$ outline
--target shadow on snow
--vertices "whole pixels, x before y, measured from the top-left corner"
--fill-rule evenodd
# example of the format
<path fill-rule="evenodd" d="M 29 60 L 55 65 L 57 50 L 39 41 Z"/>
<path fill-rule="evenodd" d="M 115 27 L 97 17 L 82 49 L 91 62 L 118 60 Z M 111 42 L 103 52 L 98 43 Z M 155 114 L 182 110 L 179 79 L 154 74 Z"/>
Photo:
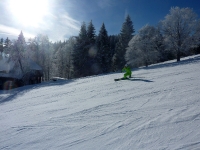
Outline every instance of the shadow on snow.
<path fill-rule="evenodd" d="M 137 81 L 150 82 L 155 82 L 150 80 L 139 78 L 135 78 L 133 79 L 128 79 L 131 81 Z"/>
<path fill-rule="evenodd" d="M 0 90 L 0 104 L 7 102 L 12 101 L 17 97 L 23 95 L 23 94 L 28 92 L 34 89 L 39 89 L 44 87 L 57 86 L 68 84 L 75 81 L 76 80 L 64 80 L 60 81 L 54 81 L 44 82 L 39 84 L 29 85 L 24 86 L 9 90 Z M 1 96 L 1 94 L 8 94 L 8 96 Z"/>

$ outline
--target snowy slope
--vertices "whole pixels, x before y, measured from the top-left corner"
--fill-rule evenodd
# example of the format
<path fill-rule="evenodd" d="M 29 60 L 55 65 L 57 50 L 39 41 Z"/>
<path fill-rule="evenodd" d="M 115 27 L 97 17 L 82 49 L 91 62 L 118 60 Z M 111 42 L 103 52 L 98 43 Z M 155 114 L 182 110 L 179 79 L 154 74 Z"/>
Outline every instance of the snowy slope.
<path fill-rule="evenodd" d="M 144 68 L 133 70 L 134 79 L 114 82 L 114 78 L 122 77 L 123 73 L 118 73 L 91 77 L 74 80 L 66 81 L 49 82 L 38 85 L 23 87 L 9 91 L 0 91 L 0 150 L 86 150 L 180 150 L 196 150 L 200 149 L 200 55 L 188 58 L 178 63 L 173 61 L 167 63 L 152 66 L 147 69 Z"/>

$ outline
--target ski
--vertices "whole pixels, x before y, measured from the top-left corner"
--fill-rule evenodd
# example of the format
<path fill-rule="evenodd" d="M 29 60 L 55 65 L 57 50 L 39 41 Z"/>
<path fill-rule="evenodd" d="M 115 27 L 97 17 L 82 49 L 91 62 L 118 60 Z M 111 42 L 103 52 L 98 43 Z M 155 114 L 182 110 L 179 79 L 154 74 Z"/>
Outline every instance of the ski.
<path fill-rule="evenodd" d="M 129 78 L 117 78 L 119 79 L 114 79 L 114 81 L 127 80 L 129 80 Z"/>

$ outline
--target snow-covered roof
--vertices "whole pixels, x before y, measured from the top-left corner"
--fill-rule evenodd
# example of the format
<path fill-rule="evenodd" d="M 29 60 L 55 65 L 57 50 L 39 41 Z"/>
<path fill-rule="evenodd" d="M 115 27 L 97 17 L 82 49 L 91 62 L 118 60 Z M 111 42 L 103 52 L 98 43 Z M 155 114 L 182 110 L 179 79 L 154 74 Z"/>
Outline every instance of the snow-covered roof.
<path fill-rule="evenodd" d="M 7 54 L 2 53 L 1 55 L 0 53 L 0 72 L 5 71 L 3 72 L 8 72 L 13 69 L 14 65 L 14 62 L 13 61 L 9 61 L 9 56 L 5 55 Z"/>
<path fill-rule="evenodd" d="M 14 66 L 15 65 L 13 61 L 9 60 L 9 56 L 3 53 L 0 53 L 0 77 L 8 77 L 19 78 L 18 76 L 13 74 L 14 73 L 11 73 L 10 74 L 11 70 L 13 70 Z"/>
<path fill-rule="evenodd" d="M 18 67 L 15 66 L 17 66 L 15 62 L 10 59 L 9 60 L 9 55 L 7 55 L 3 53 L 1 54 L 0 55 L 0 77 L 5 77 L 20 78 L 23 76 L 22 72 L 18 64 Z M 41 72 L 42 68 L 40 66 L 30 59 L 24 60 L 26 59 L 22 60 L 27 63 L 28 63 L 28 66 L 30 70 L 40 70 Z"/>
<path fill-rule="evenodd" d="M 42 68 L 40 66 L 30 59 L 28 59 L 29 65 L 31 70 L 42 70 Z"/>

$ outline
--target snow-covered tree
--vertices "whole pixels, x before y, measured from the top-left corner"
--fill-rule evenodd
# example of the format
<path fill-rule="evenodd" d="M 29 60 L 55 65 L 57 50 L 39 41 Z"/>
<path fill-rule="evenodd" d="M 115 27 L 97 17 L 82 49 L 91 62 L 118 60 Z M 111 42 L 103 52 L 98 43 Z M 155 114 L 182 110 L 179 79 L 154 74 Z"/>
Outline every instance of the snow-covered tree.
<path fill-rule="evenodd" d="M 65 45 L 66 53 L 66 66 L 65 68 L 66 72 L 65 77 L 69 79 L 73 77 L 73 59 L 72 55 L 73 53 L 74 47 L 77 41 L 76 40 L 74 37 L 70 37 L 68 41 L 67 41 Z"/>
<path fill-rule="evenodd" d="M 66 52 L 64 47 L 62 46 L 60 46 L 55 54 L 56 62 L 56 76 L 61 77 L 65 78 L 64 77 L 65 71 L 65 63 L 66 59 L 65 58 L 65 54 Z"/>
<path fill-rule="evenodd" d="M 76 39 L 74 37 L 70 37 L 69 40 L 68 40 L 64 42 L 60 42 L 59 45 L 59 46 L 55 53 L 53 59 L 54 57 L 54 67 L 55 73 L 54 71 L 54 76 L 58 76 L 64 78 L 72 78 L 73 67 L 72 60 L 72 53 L 74 49 L 74 45 L 76 44 Z"/>
<path fill-rule="evenodd" d="M 141 65 L 145 65 L 146 67 L 151 63 L 156 62 L 158 59 L 158 53 L 161 48 L 162 42 L 161 36 L 159 30 L 152 26 L 148 25 L 146 25 L 140 29 L 138 35 L 135 35 L 131 40 L 127 49 L 126 55 L 125 59 L 126 58 L 127 63 L 134 67 L 140 66 Z"/>
<path fill-rule="evenodd" d="M 129 41 L 130 41 L 133 36 L 133 34 L 135 31 L 133 27 L 133 22 L 131 20 L 130 16 L 128 15 L 125 20 L 125 21 L 122 26 L 121 32 L 119 36 L 119 41 L 116 45 L 115 54 L 113 57 L 113 65 L 115 68 L 115 70 L 121 70 L 126 63 L 125 57 L 126 49 L 128 46 Z"/>
<path fill-rule="evenodd" d="M 10 59 L 15 62 L 16 65 L 20 65 L 15 67 L 20 67 L 20 70 L 23 75 L 26 71 L 26 68 L 28 68 L 28 66 L 26 66 L 27 64 L 26 62 L 22 62 L 25 60 L 26 56 L 26 44 L 25 39 L 23 35 L 22 30 L 20 34 L 21 35 L 19 35 L 17 40 L 13 42 L 12 48 L 11 46 L 9 53 L 10 55 Z"/>
<path fill-rule="evenodd" d="M 36 58 L 35 62 L 41 66 L 43 71 L 44 76 L 44 80 L 49 80 L 51 75 L 50 74 L 52 67 L 52 54 L 53 52 L 52 45 L 49 41 L 49 40 L 48 36 L 40 34 L 35 38 L 35 54 Z"/>
<path fill-rule="evenodd" d="M 198 21 L 197 16 L 193 11 L 193 10 L 189 8 L 184 8 L 174 7 L 170 9 L 170 13 L 167 15 L 166 15 L 164 20 L 162 22 L 161 20 L 162 27 L 163 33 L 164 31 L 165 42 L 168 47 L 169 50 L 172 50 L 176 52 L 177 57 L 177 61 L 180 61 L 181 55 L 181 53 L 183 53 L 187 51 L 191 48 L 195 46 L 197 46 L 197 42 L 196 37 L 198 37 L 198 35 L 194 36 L 197 30 L 197 25 Z"/>
<path fill-rule="evenodd" d="M 37 49 L 37 45 L 35 39 L 36 38 L 30 38 L 29 40 L 28 38 L 27 47 L 27 53 L 29 58 L 30 58 L 35 62 L 37 62 L 37 60 L 39 56 L 35 54 L 38 54 L 36 53 Z"/>
<path fill-rule="evenodd" d="M 200 44 L 200 20 L 198 20 L 196 24 L 194 33 L 192 37 L 192 40 L 194 40 L 193 44 L 194 43 L 193 47 L 196 47 L 198 45 L 199 48 Z"/>

